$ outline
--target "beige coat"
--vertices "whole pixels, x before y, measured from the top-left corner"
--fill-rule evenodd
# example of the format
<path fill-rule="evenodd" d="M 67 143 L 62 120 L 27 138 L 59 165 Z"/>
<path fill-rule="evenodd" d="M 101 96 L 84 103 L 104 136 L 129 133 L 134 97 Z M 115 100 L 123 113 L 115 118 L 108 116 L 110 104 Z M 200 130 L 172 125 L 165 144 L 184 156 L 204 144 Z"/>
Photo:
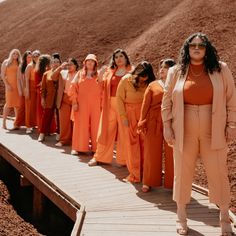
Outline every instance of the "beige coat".
<path fill-rule="evenodd" d="M 213 87 L 212 121 L 212 132 L 211 149 L 219 149 L 223 148 L 227 145 L 226 140 L 225 132 L 226 124 L 229 122 L 236 122 L 236 91 L 234 82 L 232 74 L 228 67 L 226 63 L 220 62 L 221 67 L 222 69 L 220 73 L 216 72 L 209 74 Z M 180 76 L 180 69 L 179 71 L 176 66 L 169 69 L 167 79 L 165 86 L 163 99 L 162 104 L 162 116 L 163 122 L 171 121 L 175 136 L 175 147 L 181 151 L 183 150 L 184 128 L 184 109 L 183 92 L 184 84 L 188 73 L 188 69 L 184 76 Z"/>

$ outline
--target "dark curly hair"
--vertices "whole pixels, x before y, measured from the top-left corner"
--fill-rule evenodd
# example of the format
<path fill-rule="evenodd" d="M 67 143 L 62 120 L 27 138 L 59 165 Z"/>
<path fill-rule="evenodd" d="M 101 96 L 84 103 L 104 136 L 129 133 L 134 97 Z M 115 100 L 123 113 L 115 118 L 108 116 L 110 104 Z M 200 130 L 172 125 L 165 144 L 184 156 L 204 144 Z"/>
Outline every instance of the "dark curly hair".
<path fill-rule="evenodd" d="M 206 72 L 208 72 L 212 74 L 215 71 L 221 72 L 221 69 L 219 61 L 219 57 L 216 48 L 212 45 L 207 36 L 207 35 L 200 32 L 198 32 L 189 36 L 185 41 L 180 51 L 179 59 L 179 63 L 182 76 L 183 75 L 186 73 L 187 68 L 190 63 L 189 46 L 189 45 L 192 41 L 194 38 L 199 37 L 206 46 L 206 51 L 204 59 L 204 64 Z"/>
<path fill-rule="evenodd" d="M 37 64 L 36 65 L 36 71 L 40 74 L 38 75 L 43 76 L 44 72 L 46 71 L 46 67 L 50 65 L 51 61 L 51 59 L 50 55 L 46 54 L 44 54 L 40 56 Z"/>
<path fill-rule="evenodd" d="M 31 51 L 27 50 L 27 52 L 26 50 L 24 54 L 23 54 L 21 67 L 20 68 L 22 74 L 26 73 L 25 72 L 25 70 L 27 66 L 27 57 L 28 55 L 32 55 Z"/>
<path fill-rule="evenodd" d="M 126 66 L 130 65 L 130 61 L 128 56 L 126 52 L 122 49 L 116 49 L 113 53 L 110 63 L 110 68 L 113 69 L 117 68 L 117 66 L 115 62 L 115 55 L 118 53 L 122 53 L 124 56 L 126 60 Z"/>
<path fill-rule="evenodd" d="M 152 81 L 156 80 L 153 70 L 153 69 L 152 65 L 148 62 L 147 61 L 143 61 L 137 65 L 134 69 L 131 74 L 134 75 L 136 75 L 134 81 L 133 79 L 133 84 L 136 89 L 139 87 L 139 77 L 146 77 L 147 75 L 148 79 L 144 82 L 147 84 L 151 83 Z"/>

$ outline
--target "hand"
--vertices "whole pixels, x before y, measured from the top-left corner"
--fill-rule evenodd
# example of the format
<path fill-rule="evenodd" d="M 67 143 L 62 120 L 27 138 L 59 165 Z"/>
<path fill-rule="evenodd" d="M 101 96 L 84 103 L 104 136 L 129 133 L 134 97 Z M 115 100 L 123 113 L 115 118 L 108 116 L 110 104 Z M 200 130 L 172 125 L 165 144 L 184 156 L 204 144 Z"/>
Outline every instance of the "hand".
<path fill-rule="evenodd" d="M 60 69 L 64 69 L 62 70 L 67 69 L 68 65 L 68 62 L 63 62 L 60 67 L 62 68 Z"/>
<path fill-rule="evenodd" d="M 142 120 L 144 121 L 139 121 L 138 123 L 137 132 L 138 134 L 142 134 L 145 135 L 147 133 L 146 120 Z"/>
<path fill-rule="evenodd" d="M 227 126 L 226 129 L 226 141 L 229 142 L 230 142 L 236 139 L 236 128 L 231 128 Z"/>
<path fill-rule="evenodd" d="M 165 127 L 164 125 L 164 133 L 163 131 L 164 138 L 167 143 L 169 146 L 173 146 L 175 142 L 175 137 L 174 133 L 173 128 L 169 126 L 170 127 Z"/>
<path fill-rule="evenodd" d="M 76 103 L 77 104 L 72 104 L 72 107 L 73 111 L 78 111 L 78 104 Z"/>
<path fill-rule="evenodd" d="M 45 110 L 46 104 L 46 102 L 44 98 L 42 98 L 41 101 L 41 105 Z"/>
<path fill-rule="evenodd" d="M 128 127 L 129 126 L 129 122 L 128 119 L 124 119 L 122 122 L 124 126 Z"/>

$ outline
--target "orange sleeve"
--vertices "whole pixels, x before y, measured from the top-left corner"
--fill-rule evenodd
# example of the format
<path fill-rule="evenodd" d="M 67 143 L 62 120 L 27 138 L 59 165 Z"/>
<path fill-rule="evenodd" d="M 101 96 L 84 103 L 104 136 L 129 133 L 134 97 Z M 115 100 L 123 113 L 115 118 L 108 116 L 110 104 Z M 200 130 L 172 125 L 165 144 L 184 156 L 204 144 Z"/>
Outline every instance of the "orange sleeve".
<path fill-rule="evenodd" d="M 152 99 L 152 93 L 151 86 L 148 86 L 146 90 L 145 89 L 144 97 L 141 109 L 140 121 L 145 121 L 151 105 Z"/>
<path fill-rule="evenodd" d="M 78 91 L 79 93 L 78 89 L 79 91 L 78 86 L 79 88 L 78 82 L 72 82 L 69 89 L 68 93 L 68 97 L 69 96 L 72 103 L 72 105 L 78 104 L 79 103 L 78 98 Z"/>

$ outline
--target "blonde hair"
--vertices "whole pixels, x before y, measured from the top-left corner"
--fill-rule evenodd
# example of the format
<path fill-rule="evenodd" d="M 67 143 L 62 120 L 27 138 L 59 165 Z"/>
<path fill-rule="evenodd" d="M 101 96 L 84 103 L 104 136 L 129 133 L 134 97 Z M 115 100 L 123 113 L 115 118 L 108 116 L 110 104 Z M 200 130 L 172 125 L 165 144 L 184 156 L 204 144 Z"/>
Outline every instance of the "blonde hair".
<path fill-rule="evenodd" d="M 9 54 L 9 58 L 8 56 L 6 66 L 10 66 L 12 63 L 13 59 L 13 55 L 16 51 L 18 54 L 18 56 L 17 61 L 19 66 L 22 62 L 22 59 L 21 54 L 19 50 L 20 49 L 12 49 Z"/>

